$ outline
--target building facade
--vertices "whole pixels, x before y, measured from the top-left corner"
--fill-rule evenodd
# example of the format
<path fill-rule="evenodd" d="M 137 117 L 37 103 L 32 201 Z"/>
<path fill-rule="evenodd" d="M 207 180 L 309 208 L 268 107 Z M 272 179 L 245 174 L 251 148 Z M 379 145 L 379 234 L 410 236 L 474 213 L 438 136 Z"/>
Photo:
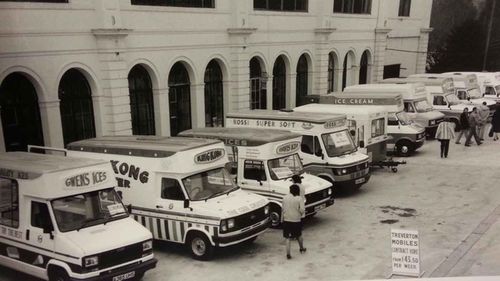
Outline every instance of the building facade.
<path fill-rule="evenodd" d="M 338 91 L 349 85 L 377 81 L 385 76 L 404 75 L 424 71 L 426 58 L 432 0 L 134 0 L 92 0 L 0 1 L 0 103 L 1 109 L 0 150 L 24 150 L 28 144 L 62 147 L 72 141 L 101 135 L 151 135 L 168 136 L 193 127 L 224 126 L 224 113 L 251 108 L 276 109 L 291 108 L 303 102 L 307 95 Z"/>

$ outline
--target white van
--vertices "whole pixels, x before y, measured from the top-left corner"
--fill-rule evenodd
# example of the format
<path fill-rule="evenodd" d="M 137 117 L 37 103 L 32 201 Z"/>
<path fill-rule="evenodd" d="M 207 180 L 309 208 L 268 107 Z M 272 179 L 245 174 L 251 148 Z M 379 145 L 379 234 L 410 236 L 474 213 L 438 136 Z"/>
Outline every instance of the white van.
<path fill-rule="evenodd" d="M 493 72 L 448 72 L 447 74 L 473 74 L 477 76 L 477 80 L 479 87 L 480 91 L 484 98 L 491 99 L 495 101 L 500 101 L 500 74 Z"/>
<path fill-rule="evenodd" d="M 125 203 L 129 205 L 132 217 L 150 230 L 155 239 L 185 244 L 195 259 L 207 260 L 211 257 L 215 247 L 224 247 L 247 241 L 252 241 L 269 227 L 269 203 L 266 198 L 243 191 L 235 185 L 225 167 L 228 159 L 221 141 L 173 137 L 135 136 L 113 136 L 77 141 L 68 145 L 68 154 L 77 156 L 110 161 Z"/>
<path fill-rule="evenodd" d="M 328 96 L 321 95 L 320 100 L 321 104 L 312 104 L 296 107 L 294 111 L 299 112 L 303 112 L 329 114 L 345 114 L 348 122 L 347 125 L 357 144 L 361 152 L 369 156 L 369 163 L 377 163 L 386 159 L 387 149 L 387 143 L 390 138 L 387 134 L 387 112 L 377 107 L 360 107 L 331 104 L 325 103 L 324 97 Z"/>
<path fill-rule="evenodd" d="M 465 104 L 469 104 L 477 106 L 482 105 L 484 101 L 490 109 L 490 116 L 492 116 L 495 104 L 495 102 L 490 99 L 485 99 L 480 91 L 476 75 L 474 74 L 467 74 L 454 73 L 450 74 L 414 74 L 409 76 L 410 78 L 413 77 L 449 77 L 453 79 L 453 84 L 455 93 L 460 101 Z"/>
<path fill-rule="evenodd" d="M 396 81 L 392 80 L 400 78 L 391 78 L 378 82 L 381 84 L 369 84 L 372 86 L 367 86 L 373 93 L 383 93 L 390 92 L 402 94 L 404 106 L 404 110 L 411 120 L 425 128 L 426 136 L 430 138 L 434 138 L 438 126 L 444 119 L 444 114 L 432 108 L 427 99 L 427 92 L 424 84 L 420 83 L 409 83 Z"/>
<path fill-rule="evenodd" d="M 342 114 L 319 114 L 290 111 L 252 110 L 246 110 L 227 114 L 226 127 L 253 128 L 266 128 L 284 130 L 293 132 L 303 135 L 299 154 L 302 159 L 306 171 L 329 181 L 333 184 L 335 189 L 357 189 L 367 182 L 370 177 L 368 161 L 368 156 L 358 151 L 356 145 L 346 125 L 346 116 Z"/>
<path fill-rule="evenodd" d="M 328 99 L 328 103 L 338 104 L 347 106 L 366 107 L 378 107 L 388 112 L 388 120 L 387 133 L 391 138 L 388 142 L 388 149 L 393 151 L 401 156 L 408 156 L 423 145 L 425 141 L 425 127 L 413 122 L 404 110 L 404 106 L 402 96 L 400 92 L 385 91 L 386 85 L 368 84 L 360 85 L 346 87 L 342 93 L 331 95 Z M 377 92 L 373 92 L 373 90 L 381 87 L 382 91 Z"/>
<path fill-rule="evenodd" d="M 453 78 L 447 77 L 431 76 L 433 77 L 414 77 L 402 78 L 402 81 L 409 83 L 423 83 L 427 91 L 427 95 L 428 101 L 434 109 L 439 111 L 449 118 L 455 125 L 457 131 L 460 127 L 460 115 L 466 107 L 470 113 L 475 106 L 471 104 L 465 104 L 460 101 L 454 92 L 455 90 Z"/>
<path fill-rule="evenodd" d="M 114 188 L 116 184 L 109 162 L 56 155 L 48 155 L 24 152 L 0 153 L 0 241 L 2 250 L 0 254 L 0 264 L 46 280 L 139 280 L 147 270 L 154 268 L 157 262 L 153 255 L 151 233 L 131 218 Z"/>
<path fill-rule="evenodd" d="M 226 150 L 231 161 L 232 172 L 235 176 L 236 182 L 243 189 L 267 197 L 270 202 L 272 226 L 278 226 L 281 221 L 281 209 L 283 197 L 290 193 L 289 188 L 292 183 L 291 178 L 293 174 L 302 176 L 302 185 L 305 189 L 306 206 L 306 216 L 314 215 L 319 211 L 334 204 L 332 185 L 331 183 L 318 177 L 303 172 L 303 165 L 298 154 L 302 137 L 297 134 L 285 131 L 244 128 L 199 128 L 180 132 L 180 136 L 223 140 L 226 145 Z"/>

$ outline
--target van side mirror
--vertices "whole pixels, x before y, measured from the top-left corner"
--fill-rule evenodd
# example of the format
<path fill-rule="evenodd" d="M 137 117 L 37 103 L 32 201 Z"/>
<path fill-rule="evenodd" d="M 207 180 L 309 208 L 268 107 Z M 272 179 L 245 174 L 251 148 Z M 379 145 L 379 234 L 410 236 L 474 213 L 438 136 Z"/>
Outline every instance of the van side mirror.
<path fill-rule="evenodd" d="M 359 147 L 364 148 L 365 146 L 365 144 L 363 140 L 362 140 L 360 141 L 359 142 Z"/>
<path fill-rule="evenodd" d="M 188 199 L 186 199 L 182 202 L 184 203 L 184 208 L 190 208 L 190 203 Z"/>
<path fill-rule="evenodd" d="M 349 131 L 352 137 L 355 137 L 356 131 L 355 130 L 351 130 Z"/>
<path fill-rule="evenodd" d="M 43 233 L 46 234 L 50 234 L 50 239 L 52 240 L 54 239 L 53 230 L 54 230 L 52 225 L 50 224 L 43 227 Z"/>
<path fill-rule="evenodd" d="M 319 151 L 318 149 L 315 153 L 316 156 L 319 157 L 323 157 L 323 153 L 321 149 Z"/>

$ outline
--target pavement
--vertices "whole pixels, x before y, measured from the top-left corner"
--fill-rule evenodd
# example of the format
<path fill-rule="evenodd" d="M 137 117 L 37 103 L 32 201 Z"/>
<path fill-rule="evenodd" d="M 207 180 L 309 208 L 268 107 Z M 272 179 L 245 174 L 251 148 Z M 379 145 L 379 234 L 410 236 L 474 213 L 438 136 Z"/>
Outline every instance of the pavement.
<path fill-rule="evenodd" d="M 393 173 L 386 169 L 376 169 L 368 183 L 357 193 L 339 196 L 333 206 L 324 210 L 306 222 L 304 232 L 305 244 L 308 250 L 305 254 L 299 254 L 298 245 L 293 245 L 291 261 L 285 258 L 284 243 L 280 230 L 272 229 L 263 234 L 252 245 L 242 245 L 219 250 L 211 262 L 194 261 L 182 246 L 160 242 L 155 243 L 155 254 L 159 261 L 157 268 L 147 273 L 143 280 L 147 281 L 162 280 L 176 281 L 207 280 L 236 280 L 240 281 L 260 279 L 267 280 L 353 280 L 384 279 L 391 275 L 391 255 L 390 234 L 391 228 L 419 230 L 423 277 L 486 276 L 500 275 L 500 144 L 488 138 L 483 145 L 467 147 L 451 143 L 449 157 L 445 159 L 439 158 L 439 142 L 429 140 L 415 155 L 404 159 L 409 163 L 399 167 L 399 173 Z M 0 281 L 32 280 L 36 279 L 0 266 Z M 484 280 L 499 280 L 500 278 L 492 277 Z"/>

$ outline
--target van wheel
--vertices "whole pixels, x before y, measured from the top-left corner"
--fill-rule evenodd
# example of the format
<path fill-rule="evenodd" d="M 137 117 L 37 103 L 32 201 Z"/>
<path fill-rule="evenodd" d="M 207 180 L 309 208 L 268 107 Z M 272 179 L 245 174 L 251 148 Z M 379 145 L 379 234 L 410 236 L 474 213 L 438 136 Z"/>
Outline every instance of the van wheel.
<path fill-rule="evenodd" d="M 54 267 L 48 270 L 50 271 L 48 273 L 49 281 L 68 281 L 70 280 L 69 277 L 67 273 L 64 269 L 58 267 Z"/>
<path fill-rule="evenodd" d="M 399 156 L 408 157 L 413 152 L 413 148 L 414 146 L 411 142 L 404 140 L 399 142 L 396 145 L 396 149 Z"/>
<path fill-rule="evenodd" d="M 196 233 L 191 234 L 187 240 L 186 244 L 190 251 L 194 259 L 201 260 L 209 260 L 212 258 L 213 252 L 213 247 L 211 243 L 208 238 L 204 234 L 196 232 Z"/>
<path fill-rule="evenodd" d="M 271 227 L 276 228 L 280 226 L 281 224 L 281 208 L 278 206 L 274 204 L 272 205 L 271 206 L 270 215 L 271 223 Z"/>
<path fill-rule="evenodd" d="M 142 280 L 143 276 L 144 278 L 144 273 L 139 273 L 138 275 L 137 273 L 133 280 L 138 281 Z"/>

